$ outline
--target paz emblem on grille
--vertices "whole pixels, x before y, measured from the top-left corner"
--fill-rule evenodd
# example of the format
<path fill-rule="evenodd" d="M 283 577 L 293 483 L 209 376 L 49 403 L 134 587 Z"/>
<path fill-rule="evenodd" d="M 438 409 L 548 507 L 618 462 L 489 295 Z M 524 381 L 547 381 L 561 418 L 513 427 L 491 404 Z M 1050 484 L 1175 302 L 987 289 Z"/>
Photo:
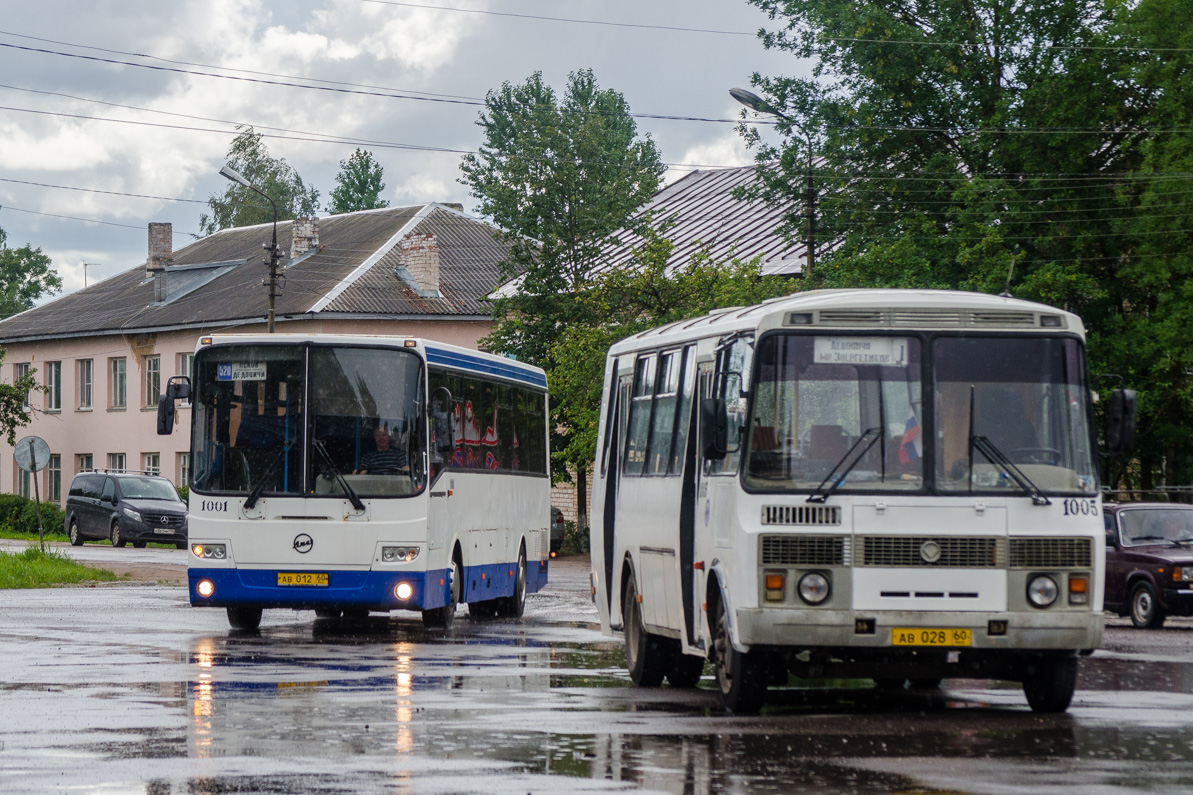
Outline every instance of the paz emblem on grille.
<path fill-rule="evenodd" d="M 941 547 L 937 542 L 929 540 L 923 543 L 920 548 L 920 556 L 924 562 L 931 564 L 939 561 L 942 553 Z"/>

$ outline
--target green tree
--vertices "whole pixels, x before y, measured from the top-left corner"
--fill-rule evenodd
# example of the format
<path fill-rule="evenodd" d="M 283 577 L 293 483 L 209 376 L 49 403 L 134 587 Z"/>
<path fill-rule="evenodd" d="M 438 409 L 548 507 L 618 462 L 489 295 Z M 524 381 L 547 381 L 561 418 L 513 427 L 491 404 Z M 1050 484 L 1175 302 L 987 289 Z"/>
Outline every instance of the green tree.
<path fill-rule="evenodd" d="M 1189 326 L 1147 291 L 1163 283 L 1174 305 L 1185 281 L 1166 246 L 1189 248 L 1161 231 L 1192 226 L 1187 203 L 1173 216 L 1159 208 L 1161 192 L 1175 190 L 1173 152 L 1156 150 L 1156 130 L 1177 125 L 1162 107 L 1187 95 L 1187 56 L 1151 48 L 1188 45 L 1189 6 L 1173 0 L 1145 0 L 1137 5 L 1116 0 L 1029 0 L 1011 6 L 999 0 L 960 3 L 947 0 L 852 2 L 848 0 L 750 0 L 779 24 L 762 35 L 764 45 L 814 60 L 813 75 L 806 79 L 754 76 L 754 82 L 781 116 L 775 125 L 784 140 L 770 146 L 754 127 L 743 129 L 760 160 L 761 195 L 792 208 L 786 232 L 800 239 L 809 153 L 816 157 L 812 174 L 818 193 L 820 257 L 812 275 L 819 286 L 903 286 L 1002 292 L 1008 283 L 1012 294 L 1078 311 L 1089 329 L 1092 370 L 1118 373 L 1143 388 L 1128 352 L 1148 350 L 1168 363 L 1170 378 L 1148 385 L 1140 440 L 1145 482 L 1165 468 L 1155 408 L 1162 405 L 1172 417 L 1189 408 L 1174 374 L 1184 365 L 1157 349 L 1188 337 Z M 1140 19 L 1150 11 L 1167 35 L 1143 27 Z"/>
<path fill-rule="evenodd" d="M 56 294 L 62 287 L 62 280 L 52 266 L 51 259 L 39 249 L 27 244 L 15 250 L 6 246 L 7 236 L 4 230 L 0 228 L 0 318 L 8 317 L 33 307 L 38 299 Z"/>
<path fill-rule="evenodd" d="M 336 187 L 330 192 L 331 204 L 329 211 L 332 215 L 388 207 L 390 202 L 379 198 L 385 187 L 383 181 L 383 169 L 370 152 L 358 148 L 348 159 L 340 161 L 340 170 L 336 177 Z"/>
<path fill-rule="evenodd" d="M 296 171 L 283 159 L 271 158 L 261 136 L 250 126 L 241 125 L 236 129 L 241 130 L 229 147 L 226 157 L 227 163 L 277 204 L 278 221 L 313 215 L 319 209 L 319 191 L 306 185 Z M 236 183 L 229 183 L 223 194 L 209 196 L 208 203 L 211 214 L 203 213 L 200 217 L 200 230 L 205 235 L 227 228 L 273 222 L 273 210 L 270 204 L 253 191 Z"/>
<path fill-rule="evenodd" d="M 591 69 L 571 73 L 562 99 L 535 73 L 519 86 L 508 83 L 486 95 L 486 107 L 477 122 L 485 134 L 479 153 L 463 157 L 461 181 L 479 202 L 478 211 L 494 220 L 511 249 L 504 267 L 506 277 L 519 279 L 516 290 L 493 301 L 493 332 L 483 341 L 486 346 L 554 371 L 552 348 L 562 330 L 591 322 L 579 297 L 597 269 L 609 235 L 625 225 L 633 212 L 657 191 L 664 166 L 650 136 L 640 138 L 624 97 L 616 91 L 599 87 Z M 553 472 L 559 481 L 577 475 L 581 526 L 587 525 L 585 484 L 590 461 L 553 455 Z M 563 422 L 560 403 L 554 400 L 553 449 L 565 451 L 571 429 Z"/>

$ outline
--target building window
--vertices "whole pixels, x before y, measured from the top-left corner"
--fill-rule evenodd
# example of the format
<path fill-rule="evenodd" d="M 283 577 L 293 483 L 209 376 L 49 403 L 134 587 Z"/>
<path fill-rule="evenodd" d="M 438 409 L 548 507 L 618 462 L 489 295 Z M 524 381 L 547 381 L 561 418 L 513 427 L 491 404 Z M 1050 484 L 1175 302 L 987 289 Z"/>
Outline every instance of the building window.
<path fill-rule="evenodd" d="M 53 361 L 45 363 L 46 411 L 61 411 L 62 405 L 62 365 L 60 361 Z"/>
<path fill-rule="evenodd" d="M 143 470 L 147 473 L 153 475 L 160 475 L 160 453 L 145 453 L 143 456 Z"/>
<path fill-rule="evenodd" d="M 126 357 L 117 357 L 109 360 L 110 364 L 110 408 L 126 408 Z"/>
<path fill-rule="evenodd" d="M 14 460 L 14 469 L 16 473 L 17 481 L 17 490 L 19 495 L 27 499 L 31 498 L 31 480 L 29 472 L 16 466 Z"/>
<path fill-rule="evenodd" d="M 114 471 L 121 472 L 125 471 L 126 465 L 126 454 L 122 453 L 110 453 L 108 456 L 108 468 Z"/>
<path fill-rule="evenodd" d="M 189 452 L 177 453 L 178 459 L 178 476 L 177 485 L 180 487 L 189 487 L 189 482 L 191 470 L 190 457 Z"/>
<path fill-rule="evenodd" d="M 31 366 L 30 363 L 18 363 L 14 365 L 14 384 L 18 382 L 29 375 Z M 27 408 L 30 405 L 29 394 L 27 393 L 24 400 L 24 404 Z"/>
<path fill-rule="evenodd" d="M 161 393 L 161 364 L 159 355 L 145 356 L 143 360 L 144 382 L 144 406 L 157 406 Z"/>
<path fill-rule="evenodd" d="M 52 502 L 61 503 L 61 456 L 57 454 L 52 454 L 49 458 L 47 470 L 48 487 L 47 492 L 47 499 Z"/>
<path fill-rule="evenodd" d="M 179 354 L 178 367 L 178 375 L 185 376 L 189 379 L 192 379 L 193 369 L 194 353 L 184 353 Z M 180 405 L 190 405 L 190 399 L 189 397 L 181 401 Z"/>
<path fill-rule="evenodd" d="M 88 471 L 93 469 L 93 456 L 90 454 L 76 454 L 76 472 Z"/>
<path fill-rule="evenodd" d="M 93 406 L 93 360 L 89 359 L 78 360 L 78 408 L 84 410 L 90 410 Z"/>

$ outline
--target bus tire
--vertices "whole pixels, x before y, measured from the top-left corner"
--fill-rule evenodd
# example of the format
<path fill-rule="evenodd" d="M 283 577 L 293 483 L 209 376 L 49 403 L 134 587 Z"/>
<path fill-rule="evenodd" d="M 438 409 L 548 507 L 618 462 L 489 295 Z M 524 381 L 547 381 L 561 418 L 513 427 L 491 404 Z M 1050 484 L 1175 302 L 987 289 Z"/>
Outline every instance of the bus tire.
<path fill-rule="evenodd" d="M 671 656 L 666 639 L 645 631 L 635 581 L 631 578 L 627 586 L 622 606 L 624 634 L 626 646 L 626 664 L 631 679 L 635 685 L 642 687 L 657 687 L 661 684 L 670 666 Z"/>
<path fill-rule="evenodd" d="M 226 608 L 229 625 L 232 629 L 250 631 L 259 629 L 262 614 L 262 608 L 256 607 L 234 607 L 230 606 Z"/>
<path fill-rule="evenodd" d="M 726 608 L 723 599 L 718 599 L 713 645 L 713 658 L 717 681 L 723 705 L 730 713 L 744 715 L 758 714 L 764 701 L 769 680 L 769 673 L 759 652 L 740 652 L 733 647 L 729 629 Z"/>
<path fill-rule="evenodd" d="M 449 570 L 449 602 L 442 607 L 424 610 L 422 616 L 424 626 L 429 628 L 448 629 L 453 625 L 457 607 L 460 601 L 461 590 L 463 586 L 463 572 L 459 557 L 453 557 L 452 564 Z"/>
<path fill-rule="evenodd" d="M 1029 663 L 1023 683 L 1024 693 L 1033 712 L 1040 713 L 1064 713 L 1068 708 L 1074 694 L 1078 669 L 1078 660 L 1074 655 L 1064 657 L 1041 657 Z"/>
<path fill-rule="evenodd" d="M 1160 628 L 1166 619 L 1166 615 L 1158 603 L 1157 595 L 1153 586 L 1145 580 L 1141 580 L 1132 588 L 1129 600 L 1129 612 L 1133 625 L 1138 628 Z"/>
<path fill-rule="evenodd" d="M 314 612 L 317 619 L 333 620 L 338 619 L 342 616 L 342 610 L 337 608 L 315 608 Z"/>
<path fill-rule="evenodd" d="M 468 602 L 468 614 L 470 619 L 477 620 L 486 620 L 491 619 L 499 615 L 499 608 L 496 600 L 488 600 L 480 602 Z"/>
<path fill-rule="evenodd" d="M 694 688 L 702 678 L 705 662 L 705 657 L 685 654 L 677 647 L 674 651 L 671 662 L 666 676 L 669 686 L 673 688 Z"/>
<path fill-rule="evenodd" d="M 496 614 L 502 617 L 513 619 L 520 619 L 524 613 L 526 598 L 526 560 L 525 549 L 523 545 L 519 551 L 519 555 L 515 572 L 514 592 L 511 596 L 499 598 L 496 602 Z"/>

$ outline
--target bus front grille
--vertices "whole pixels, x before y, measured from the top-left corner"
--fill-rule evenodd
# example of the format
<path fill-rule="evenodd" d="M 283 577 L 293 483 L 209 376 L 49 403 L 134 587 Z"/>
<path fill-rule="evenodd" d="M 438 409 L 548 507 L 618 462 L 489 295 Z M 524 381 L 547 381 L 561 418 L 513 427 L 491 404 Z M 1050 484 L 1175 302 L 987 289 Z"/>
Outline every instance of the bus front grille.
<path fill-rule="evenodd" d="M 849 544 L 844 536 L 775 535 L 764 535 L 762 539 L 762 565 L 820 566 L 850 566 Z"/>
<path fill-rule="evenodd" d="M 761 520 L 763 525 L 822 526 L 839 526 L 841 522 L 841 510 L 839 506 L 819 505 L 797 505 L 793 506 L 763 506 Z"/>
<path fill-rule="evenodd" d="M 887 567 L 980 568 L 1001 568 L 1006 565 L 1005 541 L 995 537 L 943 537 L 863 536 L 858 538 L 858 566 Z"/>
<path fill-rule="evenodd" d="M 1013 569 L 1057 569 L 1092 568 L 1092 541 L 1088 538 L 1013 538 L 1010 542 L 1010 558 L 1009 567 Z"/>

